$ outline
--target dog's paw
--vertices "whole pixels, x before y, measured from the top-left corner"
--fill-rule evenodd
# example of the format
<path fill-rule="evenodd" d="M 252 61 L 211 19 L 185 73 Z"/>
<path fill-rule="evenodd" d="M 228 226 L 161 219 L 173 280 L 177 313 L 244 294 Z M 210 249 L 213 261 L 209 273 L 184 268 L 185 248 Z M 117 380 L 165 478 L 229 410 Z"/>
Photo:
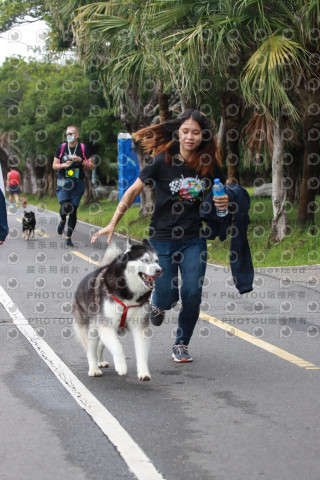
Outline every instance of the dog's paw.
<path fill-rule="evenodd" d="M 139 380 L 144 381 L 149 381 L 151 380 L 151 376 L 149 372 L 148 373 L 146 372 L 138 372 L 138 376 Z"/>
<path fill-rule="evenodd" d="M 98 366 L 101 368 L 105 368 L 109 367 L 109 362 L 105 361 L 101 361 L 103 362 L 98 362 Z"/>
<path fill-rule="evenodd" d="M 98 377 L 103 375 L 102 371 L 98 368 L 93 368 L 88 371 L 88 376 L 93 377 Z"/>
<path fill-rule="evenodd" d="M 116 370 L 118 374 L 118 375 L 122 376 L 127 374 L 127 368 L 128 367 L 124 366 L 120 368 L 116 368 Z"/>

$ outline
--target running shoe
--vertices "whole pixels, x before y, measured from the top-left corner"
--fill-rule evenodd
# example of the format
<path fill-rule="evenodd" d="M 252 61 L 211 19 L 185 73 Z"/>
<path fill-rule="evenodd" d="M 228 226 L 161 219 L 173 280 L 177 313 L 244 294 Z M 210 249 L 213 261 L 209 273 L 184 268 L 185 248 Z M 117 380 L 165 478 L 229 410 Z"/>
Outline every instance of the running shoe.
<path fill-rule="evenodd" d="M 181 363 L 192 362 L 193 358 L 189 355 L 188 350 L 188 346 L 186 345 L 181 341 L 177 344 L 173 344 L 173 350 L 172 357 L 175 362 Z"/>
<path fill-rule="evenodd" d="M 150 319 L 151 323 L 155 326 L 159 326 L 162 324 L 165 317 L 165 312 L 154 305 L 152 303 L 151 308 Z"/>
<path fill-rule="evenodd" d="M 74 245 L 69 237 L 67 240 L 66 238 L 65 245 L 68 247 L 74 247 Z"/>

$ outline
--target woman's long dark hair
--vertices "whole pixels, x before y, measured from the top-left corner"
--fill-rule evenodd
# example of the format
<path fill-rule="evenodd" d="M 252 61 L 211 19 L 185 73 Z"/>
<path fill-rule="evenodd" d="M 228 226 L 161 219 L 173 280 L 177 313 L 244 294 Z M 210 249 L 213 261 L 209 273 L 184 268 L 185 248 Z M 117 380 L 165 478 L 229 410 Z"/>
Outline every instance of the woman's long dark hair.
<path fill-rule="evenodd" d="M 159 124 L 144 128 L 133 134 L 133 138 L 141 143 L 144 150 L 154 156 L 165 151 L 165 158 L 167 163 L 171 163 L 174 156 L 179 154 L 180 150 L 180 146 L 178 138 L 178 131 L 181 125 L 187 120 L 191 118 L 199 124 L 202 132 L 202 140 L 200 145 L 191 156 L 188 165 L 193 168 L 202 175 L 213 175 L 215 166 L 221 167 L 222 164 L 220 155 L 213 134 L 211 125 L 206 116 L 197 110 L 189 109 L 180 114 L 177 118 L 163 122 Z"/>

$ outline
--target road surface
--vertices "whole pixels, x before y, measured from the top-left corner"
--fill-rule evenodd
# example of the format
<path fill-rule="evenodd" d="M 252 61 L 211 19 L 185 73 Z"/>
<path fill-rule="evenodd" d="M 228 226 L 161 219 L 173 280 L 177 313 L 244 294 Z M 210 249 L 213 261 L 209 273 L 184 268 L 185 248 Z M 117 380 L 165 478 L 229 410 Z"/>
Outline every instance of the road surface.
<path fill-rule="evenodd" d="M 119 377 L 115 372 L 109 355 L 110 366 L 101 378 L 88 378 L 85 354 L 73 334 L 71 308 L 74 291 L 82 278 L 96 267 L 106 247 L 105 243 L 90 244 L 90 238 L 95 228 L 79 221 L 74 236 L 75 248 L 67 250 L 56 232 L 58 216 L 44 208 L 35 208 L 38 234 L 27 242 L 21 236 L 21 212 L 9 214 L 10 235 L 0 250 L 1 260 L 0 319 L 1 330 L 0 371 L 1 375 L 0 418 L 2 445 L 0 456 L 0 475 L 1 479 L 117 480 L 137 478 L 141 480 L 258 480 L 318 480 L 320 475 L 319 445 L 320 371 L 319 339 L 320 285 L 319 266 L 255 270 L 254 292 L 240 296 L 232 283 L 229 269 L 208 264 L 200 318 L 190 345 L 193 363 L 183 365 L 172 362 L 171 351 L 177 320 L 177 310 L 170 311 L 163 326 L 150 328 L 151 342 L 150 360 L 151 382 L 141 382 L 137 379 L 132 339 L 129 335 L 122 339 L 126 351 L 129 370 L 127 376 Z M 115 240 L 123 243 L 122 236 Z"/>

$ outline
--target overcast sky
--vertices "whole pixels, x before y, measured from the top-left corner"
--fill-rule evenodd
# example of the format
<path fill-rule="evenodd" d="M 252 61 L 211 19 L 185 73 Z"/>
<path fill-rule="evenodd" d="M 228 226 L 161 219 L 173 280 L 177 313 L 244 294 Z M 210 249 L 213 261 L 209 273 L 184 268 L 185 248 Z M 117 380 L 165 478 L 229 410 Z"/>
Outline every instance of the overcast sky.
<path fill-rule="evenodd" d="M 45 22 L 40 20 L 34 23 L 23 24 L 13 27 L 10 31 L 0 34 L 0 65 L 4 62 L 5 58 L 17 55 L 20 55 L 26 58 L 30 57 L 34 57 L 40 60 L 43 58 L 43 54 L 45 53 L 44 46 L 46 34 L 49 30 Z M 37 51 L 33 53 L 32 48 L 36 47 Z"/>

